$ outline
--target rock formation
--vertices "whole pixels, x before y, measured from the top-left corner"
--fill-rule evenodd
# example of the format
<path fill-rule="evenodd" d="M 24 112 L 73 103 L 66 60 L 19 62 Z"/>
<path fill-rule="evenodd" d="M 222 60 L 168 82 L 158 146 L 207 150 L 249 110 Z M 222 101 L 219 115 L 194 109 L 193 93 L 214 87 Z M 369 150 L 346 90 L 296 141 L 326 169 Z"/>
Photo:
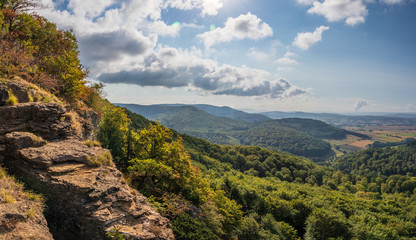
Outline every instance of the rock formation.
<path fill-rule="evenodd" d="M 91 141 L 85 141 L 92 138 L 96 117 L 93 112 L 86 109 L 77 112 L 57 101 L 42 101 L 42 99 L 53 99 L 53 97 L 23 81 L 0 81 L 0 156 L 0 160 L 7 168 L 9 172 L 22 179 L 28 187 L 42 194 L 47 200 L 47 220 L 54 239 L 106 239 L 109 233 L 122 234 L 132 239 L 174 239 L 172 231 L 169 227 L 169 221 L 161 216 L 146 202 L 146 198 L 126 184 L 120 171 L 115 168 L 109 151 L 98 146 Z M 6 105 L 7 98 L 12 94 L 17 97 L 19 103 L 15 105 Z"/>

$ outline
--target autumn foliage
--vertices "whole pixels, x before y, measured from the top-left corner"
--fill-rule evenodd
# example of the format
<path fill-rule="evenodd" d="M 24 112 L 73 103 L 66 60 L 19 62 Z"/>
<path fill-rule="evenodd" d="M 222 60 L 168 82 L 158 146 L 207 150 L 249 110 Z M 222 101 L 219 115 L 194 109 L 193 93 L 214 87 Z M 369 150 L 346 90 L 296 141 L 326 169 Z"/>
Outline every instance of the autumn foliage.
<path fill-rule="evenodd" d="M 29 14 L 23 11 L 30 7 L 34 7 L 36 5 L 31 5 L 31 1 L 15 0 L 2 0 L 0 6 L 0 77 L 6 77 L 19 76 L 28 81 L 34 83 L 71 103 L 81 100 L 91 100 L 91 94 L 95 95 L 97 90 L 86 85 L 87 70 L 80 64 L 78 47 L 76 39 L 72 32 L 59 30 L 56 25 L 48 21 L 44 18 L 35 14 Z"/>

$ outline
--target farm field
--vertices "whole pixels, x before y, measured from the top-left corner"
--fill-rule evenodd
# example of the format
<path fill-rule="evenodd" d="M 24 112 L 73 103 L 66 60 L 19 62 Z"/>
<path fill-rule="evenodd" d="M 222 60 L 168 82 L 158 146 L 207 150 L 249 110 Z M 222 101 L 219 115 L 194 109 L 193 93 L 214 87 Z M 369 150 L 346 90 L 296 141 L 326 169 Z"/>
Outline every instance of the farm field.
<path fill-rule="evenodd" d="M 408 138 L 412 138 L 416 139 L 416 126 L 368 126 L 364 127 L 345 127 L 345 129 L 351 131 L 364 134 L 369 136 L 372 138 L 369 140 L 360 138 L 356 136 L 351 135 L 347 135 L 347 138 L 342 140 L 324 140 L 330 143 L 332 148 L 336 154 L 337 157 L 354 152 L 364 149 L 370 144 L 374 143 L 375 141 L 379 142 L 388 143 L 399 142 L 404 140 Z"/>
<path fill-rule="evenodd" d="M 416 138 L 416 126 L 379 126 L 377 127 L 369 126 L 364 128 L 356 127 L 346 127 L 345 129 L 356 132 L 368 135 L 372 138 L 372 141 L 387 142 L 397 142 L 405 140 L 407 138 Z"/>

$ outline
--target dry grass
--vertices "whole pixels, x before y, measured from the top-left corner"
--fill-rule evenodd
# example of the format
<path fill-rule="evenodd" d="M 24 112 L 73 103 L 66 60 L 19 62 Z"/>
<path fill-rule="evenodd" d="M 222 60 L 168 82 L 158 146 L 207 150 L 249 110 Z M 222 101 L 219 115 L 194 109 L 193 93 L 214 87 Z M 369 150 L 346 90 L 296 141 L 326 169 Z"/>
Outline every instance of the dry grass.
<path fill-rule="evenodd" d="M 88 166 L 93 167 L 97 167 L 102 165 L 113 166 L 114 166 L 113 160 L 110 152 L 105 151 L 104 153 L 100 154 L 97 156 L 91 156 L 87 158 L 87 159 Z"/>
<path fill-rule="evenodd" d="M 101 147 L 101 143 L 99 141 L 91 140 L 86 140 L 82 143 L 85 145 L 89 147 Z"/>
<path fill-rule="evenodd" d="M 2 190 L 1 190 L 0 194 L 2 198 L 2 202 L 5 203 L 14 203 L 16 202 L 16 198 L 14 197 L 12 192 L 4 189 Z"/>
<path fill-rule="evenodd" d="M 16 105 L 18 103 L 18 99 L 17 98 L 13 93 L 12 91 L 9 91 L 9 97 L 6 101 L 6 104 L 9 105 Z"/>
<path fill-rule="evenodd" d="M 63 120 L 71 123 L 71 127 L 76 133 L 80 134 L 82 132 L 82 128 L 81 124 L 77 119 L 78 114 L 76 112 L 72 111 L 68 112 L 66 112 L 63 117 Z"/>

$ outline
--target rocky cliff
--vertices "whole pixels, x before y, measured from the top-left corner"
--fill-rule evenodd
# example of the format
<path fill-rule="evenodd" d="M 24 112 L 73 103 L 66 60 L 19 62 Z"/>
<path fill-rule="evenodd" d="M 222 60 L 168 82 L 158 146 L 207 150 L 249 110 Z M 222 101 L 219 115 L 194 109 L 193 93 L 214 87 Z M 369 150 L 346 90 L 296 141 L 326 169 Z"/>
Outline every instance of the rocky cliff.
<path fill-rule="evenodd" d="M 10 173 L 23 180 L 27 187 L 42 194 L 46 198 L 47 210 L 45 215 L 48 222 L 49 229 L 55 239 L 105 239 L 111 233 L 124 235 L 132 239 L 174 239 L 168 220 L 160 216 L 146 201 L 145 197 L 128 186 L 124 180 L 121 173 L 115 168 L 109 151 L 102 148 L 92 141 L 88 140 L 93 138 L 93 133 L 96 117 L 92 111 L 86 108 L 80 108 L 75 111 L 59 102 L 56 98 L 36 87 L 21 80 L 16 79 L 12 81 L 0 81 L 0 162 L 7 168 Z M 3 229 L 9 236 L 20 225 L 19 221 L 14 229 Z M 0 209 L 7 204 L 3 200 L 0 204 Z M 5 235 L 0 230 L 0 238 Z"/>

